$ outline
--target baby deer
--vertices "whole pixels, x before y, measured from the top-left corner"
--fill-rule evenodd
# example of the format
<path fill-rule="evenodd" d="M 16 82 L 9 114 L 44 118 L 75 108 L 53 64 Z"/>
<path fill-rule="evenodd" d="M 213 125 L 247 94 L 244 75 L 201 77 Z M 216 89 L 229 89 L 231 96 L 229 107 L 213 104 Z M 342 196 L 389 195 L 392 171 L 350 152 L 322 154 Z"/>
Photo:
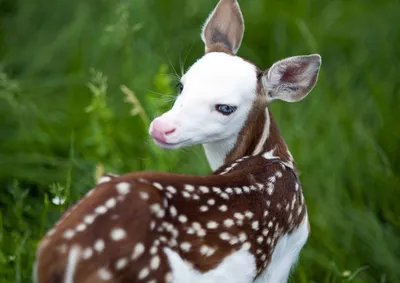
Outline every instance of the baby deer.
<path fill-rule="evenodd" d="M 202 36 L 205 46 L 205 55 L 194 64 L 182 78 L 179 85 L 179 94 L 171 110 L 154 120 L 150 127 L 150 133 L 157 145 L 166 149 L 202 144 L 211 167 L 215 172 L 208 176 L 189 176 L 174 174 L 142 172 L 116 176 L 103 176 L 100 184 L 73 207 L 66 212 L 55 226 L 42 240 L 38 249 L 35 270 L 36 281 L 40 283 L 123 283 L 128 282 L 167 283 L 244 283 L 257 282 L 279 283 L 287 282 L 290 271 L 307 239 L 309 232 L 307 211 L 294 161 L 267 107 L 275 99 L 291 102 L 302 100 L 312 89 L 317 81 L 321 60 L 319 55 L 291 57 L 277 62 L 265 71 L 236 55 L 241 43 L 244 31 L 243 18 L 237 0 L 221 0 L 204 25 Z"/>

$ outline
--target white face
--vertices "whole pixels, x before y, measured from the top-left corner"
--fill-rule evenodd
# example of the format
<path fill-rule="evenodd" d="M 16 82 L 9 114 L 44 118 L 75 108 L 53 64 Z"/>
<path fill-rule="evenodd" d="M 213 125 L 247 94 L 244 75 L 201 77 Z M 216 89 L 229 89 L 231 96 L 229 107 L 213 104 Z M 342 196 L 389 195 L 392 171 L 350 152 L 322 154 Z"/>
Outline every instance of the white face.
<path fill-rule="evenodd" d="M 220 52 L 213 52 L 207 54 L 195 63 L 181 79 L 182 91 L 178 96 L 171 110 L 153 120 L 149 131 L 156 144 L 165 149 L 174 149 L 186 146 L 211 143 L 232 138 L 238 135 L 246 120 L 256 96 L 257 79 L 256 74 L 256 67 L 240 58 Z"/>

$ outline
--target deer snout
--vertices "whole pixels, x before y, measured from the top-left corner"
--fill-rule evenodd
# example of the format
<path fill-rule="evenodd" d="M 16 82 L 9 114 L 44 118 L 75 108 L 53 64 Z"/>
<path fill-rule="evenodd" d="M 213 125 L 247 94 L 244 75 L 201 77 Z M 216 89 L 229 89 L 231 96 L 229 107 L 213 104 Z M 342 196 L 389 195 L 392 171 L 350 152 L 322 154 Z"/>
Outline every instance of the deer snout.
<path fill-rule="evenodd" d="M 152 123 L 150 127 L 150 134 L 152 138 L 159 142 L 165 143 L 169 143 L 167 141 L 167 137 L 176 131 L 176 126 L 169 122 L 163 120 L 159 118 L 156 118 Z"/>

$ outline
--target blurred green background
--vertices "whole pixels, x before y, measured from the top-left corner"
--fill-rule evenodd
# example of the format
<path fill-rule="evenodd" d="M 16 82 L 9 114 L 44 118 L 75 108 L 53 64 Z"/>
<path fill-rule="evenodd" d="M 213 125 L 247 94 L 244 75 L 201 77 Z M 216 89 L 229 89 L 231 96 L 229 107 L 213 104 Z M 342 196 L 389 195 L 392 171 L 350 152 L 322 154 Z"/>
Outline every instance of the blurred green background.
<path fill-rule="evenodd" d="M 203 54 L 204 47 L 200 39 L 200 26 L 216 4 L 216 0 L 188 1 L 178 0 L 0 0 L 0 282 L 30 282 L 32 265 L 38 240 L 67 207 L 93 187 L 96 174 L 102 171 L 120 173 L 145 170 L 207 175 L 210 171 L 200 147 L 175 151 L 161 151 L 150 141 L 147 131 L 150 120 L 172 106 L 177 76 Z M 400 1 L 396 0 L 241 0 L 241 5 L 246 23 L 246 33 L 239 55 L 251 60 L 264 69 L 283 57 L 319 52 L 324 60 L 318 85 L 308 98 L 297 104 L 274 103 L 271 107 L 281 131 L 297 161 L 309 210 L 312 233 L 290 282 L 400 282 L 400 66 Z"/>

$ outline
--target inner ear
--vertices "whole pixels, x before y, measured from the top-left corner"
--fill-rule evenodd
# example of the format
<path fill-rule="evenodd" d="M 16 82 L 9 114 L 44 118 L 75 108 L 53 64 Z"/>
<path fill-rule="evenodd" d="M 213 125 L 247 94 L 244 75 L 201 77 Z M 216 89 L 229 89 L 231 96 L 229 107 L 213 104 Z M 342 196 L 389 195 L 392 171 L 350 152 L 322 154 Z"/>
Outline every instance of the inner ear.
<path fill-rule="evenodd" d="M 236 54 L 243 38 L 244 30 L 244 20 L 237 0 L 220 0 L 220 1 L 215 9 L 210 15 L 204 25 L 201 37 L 206 47 L 206 53 L 213 48 L 220 46 L 227 49 L 234 54 Z"/>
<path fill-rule="evenodd" d="M 278 99 L 289 102 L 299 101 L 308 95 L 315 85 L 317 81 L 322 58 L 317 53 L 312 55 L 304 56 L 295 56 L 276 62 L 269 70 L 265 72 L 262 81 L 265 90 L 270 100 Z"/>

